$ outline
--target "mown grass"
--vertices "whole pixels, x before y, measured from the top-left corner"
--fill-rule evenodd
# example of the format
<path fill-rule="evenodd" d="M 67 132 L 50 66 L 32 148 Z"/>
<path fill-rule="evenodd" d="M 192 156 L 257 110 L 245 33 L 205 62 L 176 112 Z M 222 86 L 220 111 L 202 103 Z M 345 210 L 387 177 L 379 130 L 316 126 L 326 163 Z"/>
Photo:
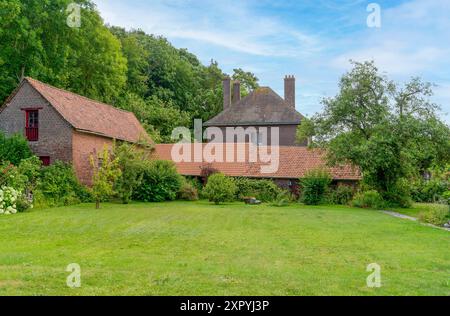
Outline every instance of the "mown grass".
<path fill-rule="evenodd" d="M 297 205 L 281 208 L 266 206 L 247 206 L 240 203 L 216 206 L 204 201 L 124 205 L 105 203 L 99 211 L 89 204 L 54 209 L 38 210 L 13 216 L 0 216 L 0 295 L 450 295 L 450 233 L 386 215 L 378 211 L 326 206 L 313 207 Z M 72 289 L 66 285 L 66 265 L 77 262 L 81 267 L 81 287 Z M 382 288 L 368 288 L 366 266 L 371 263 L 378 263 L 381 267 Z"/>

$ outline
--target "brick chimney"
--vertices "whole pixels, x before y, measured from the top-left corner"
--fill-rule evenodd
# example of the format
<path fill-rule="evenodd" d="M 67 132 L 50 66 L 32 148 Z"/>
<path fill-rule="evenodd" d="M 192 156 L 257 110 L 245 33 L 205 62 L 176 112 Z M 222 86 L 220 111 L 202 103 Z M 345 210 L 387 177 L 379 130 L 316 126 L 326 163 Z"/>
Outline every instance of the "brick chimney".
<path fill-rule="evenodd" d="M 239 81 L 234 81 L 233 86 L 233 96 L 232 103 L 234 104 L 241 100 L 241 86 Z"/>
<path fill-rule="evenodd" d="M 223 99 L 224 97 L 223 110 L 224 110 L 228 109 L 231 105 L 231 81 L 230 77 L 226 76 L 223 80 Z"/>
<path fill-rule="evenodd" d="M 295 77 L 292 75 L 287 75 L 284 80 L 284 85 L 285 101 L 290 105 L 295 108 L 295 82 Z"/>

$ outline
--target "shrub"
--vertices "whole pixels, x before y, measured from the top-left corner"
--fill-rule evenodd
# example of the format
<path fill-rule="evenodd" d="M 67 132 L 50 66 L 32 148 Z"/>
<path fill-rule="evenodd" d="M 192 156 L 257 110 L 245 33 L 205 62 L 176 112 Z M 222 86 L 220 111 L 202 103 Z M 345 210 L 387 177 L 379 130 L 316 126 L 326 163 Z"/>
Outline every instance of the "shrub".
<path fill-rule="evenodd" d="M 158 160 L 147 162 L 144 168 L 142 182 L 139 187 L 135 188 L 133 196 L 135 200 L 150 202 L 159 202 L 169 200 L 175 200 L 182 184 L 182 177 L 178 174 L 174 163 L 170 161 Z"/>
<path fill-rule="evenodd" d="M 327 170 L 320 169 L 316 169 L 308 172 L 306 174 L 300 181 L 302 189 L 302 202 L 308 205 L 316 205 L 322 202 L 326 193 L 327 189 L 331 182 L 331 177 Z"/>
<path fill-rule="evenodd" d="M 334 190 L 330 191 L 329 196 L 329 201 L 331 204 L 344 205 L 348 205 L 353 198 L 354 196 L 354 190 L 351 186 L 343 185 L 338 185 Z"/>
<path fill-rule="evenodd" d="M 15 188 L 24 192 L 32 192 L 36 187 L 40 177 L 42 164 L 41 160 L 37 156 L 32 156 L 32 157 L 22 160 L 18 166 L 17 171 L 19 175 L 19 179 L 16 183 Z M 26 181 L 23 183 L 18 183 L 19 180 Z"/>
<path fill-rule="evenodd" d="M 237 188 L 237 198 L 240 199 L 251 196 L 254 197 L 263 202 L 269 202 L 275 200 L 279 194 L 283 192 L 273 181 L 269 180 L 259 180 L 244 178 L 235 178 L 233 180 Z"/>
<path fill-rule="evenodd" d="M 134 189 L 138 187 L 142 183 L 144 164 L 146 157 L 145 151 L 142 150 L 132 145 L 124 143 L 114 149 L 114 156 L 117 158 L 119 167 L 121 171 L 121 176 L 117 180 L 115 184 L 115 190 L 124 204 L 128 204 L 132 198 Z"/>
<path fill-rule="evenodd" d="M 384 207 L 385 203 L 380 194 L 375 190 L 370 190 L 368 191 L 360 192 L 356 194 L 352 202 L 353 207 L 378 209 Z"/>
<path fill-rule="evenodd" d="M 449 185 L 448 181 L 441 179 L 434 179 L 427 181 L 421 179 L 416 181 L 412 183 L 411 193 L 412 199 L 417 202 L 421 202 L 432 203 L 439 200 L 443 195 L 447 189 Z"/>
<path fill-rule="evenodd" d="M 26 196 L 24 194 L 20 194 L 17 199 L 16 204 L 17 208 L 17 212 L 24 212 L 29 209 L 33 208 L 33 206 L 32 202 L 28 200 Z"/>
<path fill-rule="evenodd" d="M 203 191 L 204 195 L 212 202 L 219 205 L 221 201 L 222 202 L 230 201 L 234 200 L 237 189 L 236 185 L 232 179 L 220 173 L 215 173 L 209 177 L 208 181 Z"/>
<path fill-rule="evenodd" d="M 193 201 L 195 201 L 199 199 L 199 195 L 197 189 L 192 182 L 186 179 L 184 179 L 180 188 L 180 190 L 178 193 L 178 198 L 182 200 Z"/>
<path fill-rule="evenodd" d="M 29 147 L 27 140 L 22 135 L 18 134 L 8 137 L 4 134 L 0 132 L 0 162 L 9 162 L 16 166 L 24 159 L 32 157 L 32 153 Z"/>
<path fill-rule="evenodd" d="M 447 204 L 450 204 L 450 190 L 445 191 L 442 195 L 442 197 Z"/>
<path fill-rule="evenodd" d="M 449 221 L 450 214 L 449 207 L 448 205 L 442 204 L 435 204 L 431 206 L 430 205 L 428 210 L 419 214 L 419 220 L 423 222 L 435 225 L 442 225 Z"/>
<path fill-rule="evenodd" d="M 20 196 L 20 192 L 16 191 L 14 188 L 5 186 L 0 189 L 0 214 L 4 214 L 8 215 L 17 213 L 17 207 L 16 203 L 19 196 Z"/>
<path fill-rule="evenodd" d="M 290 194 L 286 191 L 280 191 L 277 196 L 272 200 L 270 204 L 271 206 L 280 207 L 288 206 L 291 199 Z"/>
<path fill-rule="evenodd" d="M 80 200 L 77 194 L 82 188 L 76 177 L 72 166 L 62 162 L 58 161 L 50 166 L 42 168 L 41 173 L 40 180 L 35 191 L 33 193 L 35 200 L 35 205 L 41 207 L 47 207 L 69 205 L 80 203 Z"/>
<path fill-rule="evenodd" d="M 90 160 L 91 166 L 93 171 L 91 193 L 96 203 L 96 209 L 100 209 L 100 202 L 110 198 L 115 194 L 114 187 L 116 181 L 121 175 L 121 171 L 118 164 L 118 159 L 111 157 L 109 150 L 105 144 L 103 151 L 99 153 L 97 157 L 91 155 Z"/>
<path fill-rule="evenodd" d="M 398 207 L 407 208 L 412 206 L 411 193 L 411 185 L 407 179 L 400 179 L 385 192 L 383 197 L 385 201 L 388 201 L 390 206 Z"/>

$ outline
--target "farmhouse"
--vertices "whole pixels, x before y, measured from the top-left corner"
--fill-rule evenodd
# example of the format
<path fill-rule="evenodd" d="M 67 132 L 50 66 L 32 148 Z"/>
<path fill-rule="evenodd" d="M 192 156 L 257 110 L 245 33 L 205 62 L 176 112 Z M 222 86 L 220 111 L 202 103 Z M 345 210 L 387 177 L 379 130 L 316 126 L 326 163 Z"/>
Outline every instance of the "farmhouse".
<path fill-rule="evenodd" d="M 6 101 L 0 109 L 0 130 L 9 134 L 24 134 L 28 140 L 32 150 L 42 161 L 45 166 L 57 160 L 72 163 L 81 182 L 89 184 L 91 180 L 91 170 L 89 158 L 93 153 L 101 151 L 105 145 L 112 146 L 113 140 L 124 141 L 134 143 L 142 139 L 149 139 L 149 137 L 133 113 L 127 112 L 64 90 L 53 87 L 31 78 L 24 78 L 18 87 Z"/>
<path fill-rule="evenodd" d="M 263 151 L 278 153 L 271 158 L 275 160 L 276 167 L 273 171 L 265 172 L 263 167 L 269 164 L 274 164 L 274 161 L 268 161 L 260 157 L 255 161 L 250 158 L 251 149 L 249 149 L 250 144 L 234 144 L 230 147 L 225 144 L 219 144 L 221 148 L 220 159 L 214 162 L 202 161 L 196 161 L 195 156 L 195 144 L 191 144 L 192 149 L 188 150 L 190 156 L 186 160 L 175 163 L 179 173 L 186 176 L 202 178 L 212 172 L 219 171 L 228 176 L 235 177 L 244 177 L 258 179 L 271 179 L 281 187 L 294 193 L 298 193 L 299 185 L 299 178 L 303 177 L 307 171 L 318 168 L 328 169 L 333 181 L 332 185 L 354 185 L 362 178 L 358 168 L 347 165 L 328 167 L 325 162 L 325 152 L 321 150 L 298 146 L 263 147 Z M 174 152 L 178 152 L 178 145 L 168 144 L 157 144 L 155 147 L 155 154 L 157 158 L 165 160 L 173 160 Z M 227 161 L 226 157 L 229 155 L 229 151 L 232 151 L 232 161 Z M 205 148 L 208 144 L 202 144 L 203 151 L 208 152 Z"/>
<path fill-rule="evenodd" d="M 284 80 L 284 99 L 281 97 L 269 87 L 262 87 L 252 91 L 246 98 L 241 99 L 241 91 L 240 84 L 237 80 L 233 84 L 233 96 L 231 96 L 231 79 L 227 76 L 223 81 L 223 93 L 224 97 L 223 106 L 223 111 L 203 125 L 206 127 L 216 127 L 222 130 L 223 136 L 227 127 L 240 127 L 254 131 L 242 141 L 258 144 L 288 146 L 304 146 L 307 144 L 298 144 L 296 141 L 296 131 L 298 126 L 304 118 L 295 108 L 295 76 L 286 76 Z M 279 138 L 276 145 L 271 137 L 273 128 L 277 128 L 279 132 Z M 267 141 L 264 142 L 265 136 L 262 130 L 267 128 Z M 226 139 L 227 142 L 237 142 L 237 139 Z"/>
<path fill-rule="evenodd" d="M 0 109 L 0 130 L 10 135 L 19 133 L 25 135 L 33 152 L 41 159 L 44 165 L 48 165 L 58 160 L 72 163 L 80 181 L 85 184 L 90 184 L 92 176 L 89 159 L 91 155 L 102 150 L 105 145 L 112 146 L 114 140 L 134 143 L 151 140 L 133 113 L 121 110 L 114 107 L 46 84 L 31 78 L 25 78 Z M 204 159 L 198 160 L 195 156 L 195 147 L 199 145 L 202 152 L 212 144 L 192 144 L 192 156 L 183 162 L 174 159 L 173 150 L 176 145 L 168 144 L 155 145 L 154 157 L 161 159 L 175 161 L 179 173 L 186 176 L 201 177 L 213 170 L 235 177 L 247 177 L 259 179 L 272 179 L 279 185 L 295 193 L 298 188 L 298 180 L 309 170 L 320 167 L 325 167 L 324 152 L 310 149 L 295 142 L 296 127 L 301 123 L 303 116 L 295 110 L 295 79 L 289 75 L 285 80 L 285 99 L 280 98 L 271 88 L 259 88 L 241 100 L 239 83 L 234 83 L 234 98 L 235 102 L 231 103 L 229 78 L 224 79 L 224 111 L 205 124 L 210 127 L 226 128 L 231 127 L 280 128 L 280 144 L 275 146 L 269 143 L 264 145 L 259 143 L 260 134 L 252 135 L 244 143 L 232 142 L 234 160 L 226 160 L 229 148 L 223 143 L 223 158 L 212 162 Z M 343 183 L 352 184 L 361 179 L 359 171 L 351 166 L 339 166 L 329 169 L 335 184 Z M 268 161 L 258 156 L 258 160 L 251 160 L 248 154 L 250 145 L 262 151 L 271 151 L 270 162 L 275 167 L 269 172 L 262 172 Z"/>

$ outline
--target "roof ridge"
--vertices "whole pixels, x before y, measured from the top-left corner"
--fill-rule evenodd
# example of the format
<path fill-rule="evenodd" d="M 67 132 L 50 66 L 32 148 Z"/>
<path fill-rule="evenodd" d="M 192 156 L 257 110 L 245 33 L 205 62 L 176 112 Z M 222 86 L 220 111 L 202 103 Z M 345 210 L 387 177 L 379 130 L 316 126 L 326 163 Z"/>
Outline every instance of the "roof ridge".
<path fill-rule="evenodd" d="M 133 112 L 118 108 L 110 104 L 90 98 L 74 92 L 64 89 L 45 83 L 39 80 L 30 77 L 23 78 L 29 81 L 33 81 L 38 82 L 38 83 L 50 88 L 53 89 L 76 96 L 89 101 L 92 102 L 100 104 L 122 112 L 127 113 L 133 114 Z"/>

